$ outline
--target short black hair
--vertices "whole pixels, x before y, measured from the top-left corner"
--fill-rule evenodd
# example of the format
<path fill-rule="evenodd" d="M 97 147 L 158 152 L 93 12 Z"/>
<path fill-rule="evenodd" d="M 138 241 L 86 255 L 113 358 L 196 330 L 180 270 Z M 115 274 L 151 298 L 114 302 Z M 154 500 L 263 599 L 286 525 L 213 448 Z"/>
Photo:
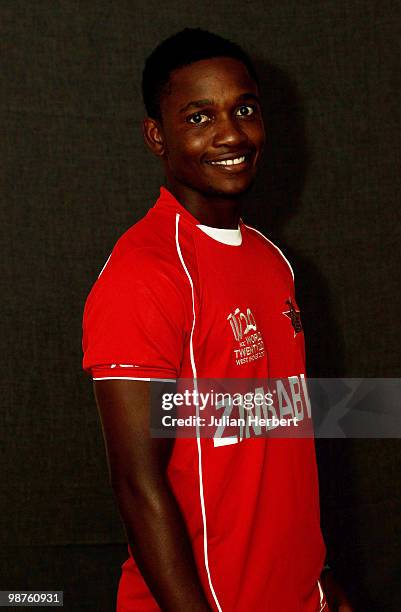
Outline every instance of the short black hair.
<path fill-rule="evenodd" d="M 161 118 L 160 104 L 162 96 L 166 92 L 170 78 L 171 73 L 175 70 L 201 60 L 219 57 L 228 57 L 240 60 L 246 67 L 251 77 L 258 83 L 257 74 L 249 57 L 238 44 L 201 28 L 185 28 L 160 43 L 146 60 L 142 77 L 142 92 L 144 104 L 149 117 L 160 120 Z"/>

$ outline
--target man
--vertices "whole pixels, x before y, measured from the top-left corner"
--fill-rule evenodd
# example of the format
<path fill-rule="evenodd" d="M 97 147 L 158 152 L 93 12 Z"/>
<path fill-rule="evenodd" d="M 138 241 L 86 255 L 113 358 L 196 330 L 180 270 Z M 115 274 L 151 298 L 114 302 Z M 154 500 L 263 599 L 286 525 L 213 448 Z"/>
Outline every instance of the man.
<path fill-rule="evenodd" d="M 254 379 L 302 377 L 305 371 L 303 335 L 290 264 L 279 249 L 257 231 L 245 225 L 240 216 L 240 199 L 254 181 L 265 138 L 257 78 L 249 58 L 237 45 L 200 29 L 187 29 L 164 41 L 147 60 L 143 77 L 143 92 L 147 115 L 142 126 L 146 145 L 163 163 L 166 182 L 154 207 L 120 238 L 87 299 L 84 317 L 84 368 L 92 375 L 107 449 L 111 482 L 127 534 L 130 556 L 122 567 L 117 602 L 117 612 L 152 611 L 230 611 L 315 612 L 329 609 L 320 580 L 325 554 L 319 523 L 318 487 L 313 440 L 257 437 L 220 440 L 200 437 L 169 439 L 150 436 L 150 381 L 215 378 Z"/>

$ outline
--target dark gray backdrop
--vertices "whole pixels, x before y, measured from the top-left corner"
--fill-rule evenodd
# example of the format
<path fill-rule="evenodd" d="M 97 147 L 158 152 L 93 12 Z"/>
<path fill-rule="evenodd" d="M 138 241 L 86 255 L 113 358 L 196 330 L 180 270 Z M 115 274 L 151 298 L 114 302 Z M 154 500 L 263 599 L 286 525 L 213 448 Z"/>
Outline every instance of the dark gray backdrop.
<path fill-rule="evenodd" d="M 1 15 L 3 56 L 1 112 L 4 118 L 1 143 L 4 172 L 0 288 L 3 299 L 2 328 L 2 506 L 1 589 L 65 589 L 65 610 L 112 611 L 120 565 L 126 558 L 124 535 L 109 486 L 102 437 L 89 379 L 81 371 L 81 318 L 85 297 L 117 238 L 152 205 L 162 178 L 159 167 L 142 145 L 140 78 L 145 57 L 159 41 L 185 26 L 202 26 L 240 42 L 255 59 L 263 84 L 268 142 L 262 173 L 247 203 L 245 218 L 276 241 L 293 263 L 307 341 L 309 375 L 400 377 L 399 196 L 399 132 L 397 3 L 335 0 L 265 2 L 261 0 L 199 3 L 139 1 L 2 0 Z M 360 611 L 399 611 L 400 529 L 399 440 L 318 441 L 323 525 L 332 558 Z"/>

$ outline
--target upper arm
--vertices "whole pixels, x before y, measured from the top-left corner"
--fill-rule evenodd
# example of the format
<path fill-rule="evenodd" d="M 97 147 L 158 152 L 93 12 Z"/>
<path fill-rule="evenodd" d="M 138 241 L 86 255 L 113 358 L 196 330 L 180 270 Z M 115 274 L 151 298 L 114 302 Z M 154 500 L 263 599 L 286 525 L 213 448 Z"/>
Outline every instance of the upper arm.
<path fill-rule="evenodd" d="M 128 485 L 132 490 L 145 492 L 165 483 L 165 474 L 171 454 L 174 440 L 153 438 L 150 429 L 150 417 L 151 403 L 150 382 L 146 381 L 120 380 L 100 380 L 94 382 L 94 388 L 96 400 L 102 425 L 108 460 L 110 479 L 113 488 Z"/>
<path fill-rule="evenodd" d="M 83 333 L 84 369 L 94 377 L 119 376 L 127 376 L 144 379 L 174 379 L 179 376 L 185 343 L 190 330 L 189 310 L 192 306 L 188 282 L 183 282 L 181 272 L 170 263 L 154 258 L 142 256 L 135 251 L 130 256 L 109 264 L 94 286 L 86 302 L 83 321 Z M 117 369 L 120 363 L 127 367 L 118 373 Z"/>
<path fill-rule="evenodd" d="M 94 377 L 94 389 L 102 424 L 108 459 L 111 482 L 114 488 L 129 484 L 131 490 L 141 490 L 163 483 L 174 440 L 152 438 L 150 431 L 150 380 L 173 380 L 179 376 L 184 344 L 188 326 L 187 315 L 187 288 L 178 272 L 170 263 L 148 253 L 146 249 L 136 249 L 123 255 L 112 258 L 92 290 L 85 307 L 83 329 L 84 369 Z"/>

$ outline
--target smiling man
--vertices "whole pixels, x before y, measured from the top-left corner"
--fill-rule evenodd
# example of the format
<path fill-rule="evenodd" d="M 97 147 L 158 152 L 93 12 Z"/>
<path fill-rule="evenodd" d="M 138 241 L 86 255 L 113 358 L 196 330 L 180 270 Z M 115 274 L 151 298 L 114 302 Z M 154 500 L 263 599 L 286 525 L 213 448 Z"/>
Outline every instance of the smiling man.
<path fill-rule="evenodd" d="M 165 183 L 153 208 L 120 238 L 87 299 L 84 316 L 84 368 L 92 375 L 107 449 L 111 482 L 127 534 L 130 558 L 123 564 L 117 599 L 117 612 L 162 611 L 313 612 L 329 609 L 320 581 L 325 554 L 319 523 L 318 487 L 313 440 L 255 437 L 158 439 L 150 436 L 150 385 L 152 380 L 201 379 L 255 379 L 303 377 L 305 373 L 304 340 L 291 267 L 277 246 L 241 219 L 241 199 L 254 181 L 265 138 L 257 77 L 248 56 L 236 44 L 200 29 L 187 29 L 164 41 L 147 60 L 143 76 L 143 94 L 147 115 L 142 126 L 146 144 L 164 165 Z"/>
<path fill-rule="evenodd" d="M 171 95 L 162 95 L 159 111 L 154 111 L 144 122 L 145 140 L 152 151 L 161 158 L 164 164 L 167 188 L 201 223 L 220 228 L 238 228 L 240 209 L 236 200 L 248 190 L 254 179 L 264 142 L 264 128 L 261 113 L 258 87 L 254 76 L 249 75 L 250 67 L 233 57 L 220 57 L 200 60 L 175 70 L 171 74 L 168 86 Z M 145 97 L 150 75 L 145 71 L 144 79 Z"/>

